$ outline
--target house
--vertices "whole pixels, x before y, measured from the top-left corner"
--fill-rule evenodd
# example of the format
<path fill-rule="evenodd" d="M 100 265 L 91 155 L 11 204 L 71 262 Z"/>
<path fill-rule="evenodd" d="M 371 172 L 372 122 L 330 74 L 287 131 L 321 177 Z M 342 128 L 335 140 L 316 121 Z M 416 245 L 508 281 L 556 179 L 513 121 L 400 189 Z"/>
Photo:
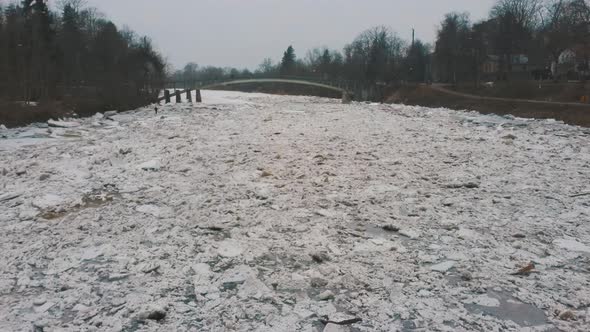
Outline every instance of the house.
<path fill-rule="evenodd" d="M 511 55 L 509 61 L 507 61 L 508 56 L 488 55 L 482 64 L 480 70 L 484 80 L 501 80 L 509 77 L 512 79 L 529 79 L 530 77 L 529 59 L 527 55 L 523 54 Z"/>
<path fill-rule="evenodd" d="M 590 47 L 585 45 L 578 45 L 565 50 L 559 55 L 557 62 L 553 61 L 551 68 L 552 73 L 556 77 L 564 77 L 570 80 L 581 80 L 590 78 L 590 70 L 589 66 L 590 52 Z"/>
<path fill-rule="evenodd" d="M 500 65 L 499 56 L 495 55 L 487 55 L 481 66 L 481 72 L 485 75 L 495 75 L 499 72 L 500 68 Z"/>

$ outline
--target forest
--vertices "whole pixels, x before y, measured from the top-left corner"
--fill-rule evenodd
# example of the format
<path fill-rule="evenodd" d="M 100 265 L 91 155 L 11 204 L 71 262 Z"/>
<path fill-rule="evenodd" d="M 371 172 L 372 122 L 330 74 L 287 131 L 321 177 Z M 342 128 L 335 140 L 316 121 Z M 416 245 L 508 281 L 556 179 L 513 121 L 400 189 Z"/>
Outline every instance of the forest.
<path fill-rule="evenodd" d="M 162 56 L 156 51 L 149 38 L 140 36 L 128 29 L 121 29 L 94 8 L 85 8 L 82 0 L 70 0 L 58 2 L 56 10 L 51 10 L 45 0 L 24 0 L 0 8 L 0 103 L 0 112 L 14 112 L 23 111 L 14 102 L 50 104 L 54 107 L 70 107 L 79 115 L 112 109 L 128 109 L 151 102 L 162 86 L 166 64 Z"/>

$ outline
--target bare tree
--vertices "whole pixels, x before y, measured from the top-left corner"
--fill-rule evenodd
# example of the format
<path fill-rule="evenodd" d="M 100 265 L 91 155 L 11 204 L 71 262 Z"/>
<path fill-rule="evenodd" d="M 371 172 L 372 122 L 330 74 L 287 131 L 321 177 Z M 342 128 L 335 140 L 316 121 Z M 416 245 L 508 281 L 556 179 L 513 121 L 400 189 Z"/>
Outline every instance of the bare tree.
<path fill-rule="evenodd" d="M 60 12 L 64 12 L 63 11 L 66 6 L 70 6 L 72 8 L 77 12 L 83 9 L 87 5 L 87 1 L 85 0 L 60 0 L 56 2 L 56 7 Z"/>
<path fill-rule="evenodd" d="M 269 74 L 275 71 L 277 69 L 276 68 L 273 63 L 272 59 L 268 58 L 265 58 L 259 66 L 259 67 L 258 71 L 263 74 Z"/>
<path fill-rule="evenodd" d="M 344 51 L 345 55 L 344 63 L 347 70 L 347 75 L 349 79 L 373 82 L 381 81 L 388 82 L 400 77 L 400 71 L 406 43 L 390 29 L 384 26 L 378 26 L 365 31 L 358 36 L 352 43 L 346 46 Z"/>
<path fill-rule="evenodd" d="M 442 80 L 450 82 L 457 83 L 464 75 L 461 74 L 464 70 L 465 61 L 462 61 L 466 53 L 471 24 L 467 13 L 458 13 L 454 12 L 446 15 L 438 31 L 435 49 L 436 60 Z"/>
<path fill-rule="evenodd" d="M 541 21 L 543 8 L 543 0 L 499 0 L 497 4 L 492 8 L 491 15 L 494 17 L 501 17 L 509 15 L 513 19 L 515 24 L 519 25 L 527 29 L 532 30 L 536 28 Z"/>
<path fill-rule="evenodd" d="M 588 45 L 590 41 L 588 39 L 588 29 L 590 25 L 590 7 L 586 1 L 582 0 L 552 0 L 546 5 L 544 25 L 542 28 L 542 33 L 545 47 L 550 54 L 555 63 L 559 63 L 559 59 L 561 55 L 565 50 L 581 45 Z"/>

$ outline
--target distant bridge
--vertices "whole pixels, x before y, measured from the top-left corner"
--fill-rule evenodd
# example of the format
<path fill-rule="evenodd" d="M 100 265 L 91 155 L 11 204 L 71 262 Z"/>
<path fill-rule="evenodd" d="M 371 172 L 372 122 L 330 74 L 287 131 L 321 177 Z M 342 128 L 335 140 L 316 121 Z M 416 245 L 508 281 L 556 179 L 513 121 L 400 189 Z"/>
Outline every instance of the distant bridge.
<path fill-rule="evenodd" d="M 188 83 L 184 82 L 169 82 L 164 91 L 164 96 L 158 99 L 158 102 L 164 101 L 167 103 L 171 103 L 171 94 L 169 90 L 171 84 L 177 103 L 181 102 L 181 95 L 185 94 L 188 101 L 192 102 L 192 91 L 196 90 L 196 102 L 202 102 L 200 90 L 233 85 L 253 83 L 276 83 L 291 84 L 317 87 L 338 92 L 342 94 L 342 99 L 343 103 L 348 103 L 353 99 L 355 89 L 357 88 L 356 84 L 349 81 L 341 81 L 343 80 L 334 81 L 320 80 L 316 81 L 306 78 L 259 78 L 255 79 L 233 79 L 214 81 Z M 182 89 L 176 89 L 177 85 L 182 86 Z"/>

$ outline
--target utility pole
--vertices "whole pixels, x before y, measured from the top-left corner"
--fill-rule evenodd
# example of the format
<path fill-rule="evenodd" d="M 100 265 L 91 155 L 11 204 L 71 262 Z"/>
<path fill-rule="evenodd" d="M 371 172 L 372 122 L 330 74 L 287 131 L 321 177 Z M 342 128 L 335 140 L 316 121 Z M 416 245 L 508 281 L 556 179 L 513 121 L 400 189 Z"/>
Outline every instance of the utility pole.
<path fill-rule="evenodd" d="M 415 30 L 416 29 L 412 28 L 412 41 L 411 46 L 413 47 L 415 43 Z"/>

